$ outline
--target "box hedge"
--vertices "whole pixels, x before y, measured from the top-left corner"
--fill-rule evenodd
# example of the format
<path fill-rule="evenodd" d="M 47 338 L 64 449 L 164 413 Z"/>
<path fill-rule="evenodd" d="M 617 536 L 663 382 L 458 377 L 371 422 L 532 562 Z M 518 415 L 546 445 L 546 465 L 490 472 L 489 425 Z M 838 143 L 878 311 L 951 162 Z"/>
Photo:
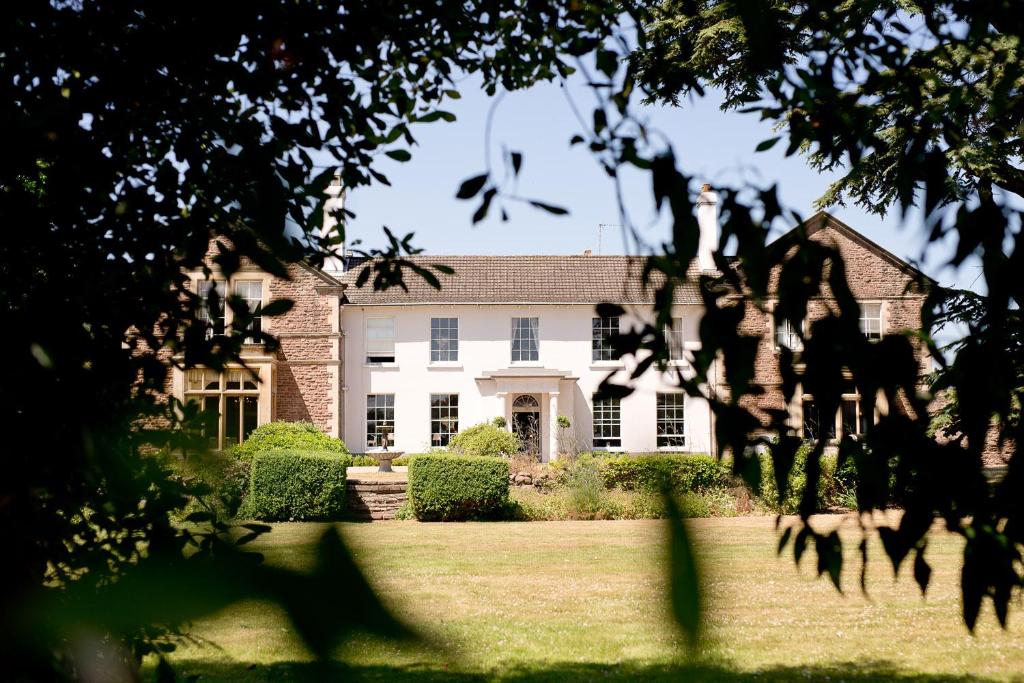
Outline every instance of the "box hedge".
<path fill-rule="evenodd" d="M 258 453 L 279 449 L 327 452 L 342 454 L 350 454 L 342 440 L 327 435 L 312 423 L 307 421 L 289 422 L 268 422 L 258 427 L 248 436 L 244 442 L 231 448 L 231 453 L 242 460 L 250 460 Z"/>
<path fill-rule="evenodd" d="M 660 491 L 667 488 L 680 493 L 697 492 L 730 487 L 731 478 L 729 468 L 711 456 L 699 454 L 676 455 L 656 454 L 651 455 L 603 457 L 595 459 L 607 488 L 620 488 L 627 491 Z"/>
<path fill-rule="evenodd" d="M 337 520 L 346 512 L 346 471 L 352 461 L 350 456 L 331 452 L 278 449 L 256 454 L 253 458 L 250 477 L 250 491 L 244 509 L 245 513 L 254 518 L 269 521 L 294 520 Z"/>
<path fill-rule="evenodd" d="M 509 501 L 509 465 L 507 460 L 492 457 L 476 456 L 456 456 L 440 454 L 425 454 L 411 458 L 409 465 L 409 496 L 412 510 L 417 519 L 425 521 L 446 521 L 495 518 L 501 515 Z"/>

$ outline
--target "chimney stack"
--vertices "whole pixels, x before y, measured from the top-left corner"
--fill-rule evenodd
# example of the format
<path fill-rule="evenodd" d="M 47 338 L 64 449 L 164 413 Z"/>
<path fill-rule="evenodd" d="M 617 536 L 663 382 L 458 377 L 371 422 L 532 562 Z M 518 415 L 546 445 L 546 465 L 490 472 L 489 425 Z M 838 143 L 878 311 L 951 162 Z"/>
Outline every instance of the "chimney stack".
<path fill-rule="evenodd" d="M 699 236 L 697 256 L 700 271 L 707 271 L 714 270 L 715 266 L 712 254 L 718 248 L 719 236 L 719 223 L 718 194 L 711 189 L 710 184 L 704 184 L 698 197 L 697 206 L 697 218 L 699 229 Z"/>
<path fill-rule="evenodd" d="M 592 256 L 592 250 L 590 249 L 586 249 L 583 254 L 583 256 L 587 257 Z"/>
<path fill-rule="evenodd" d="M 324 203 L 321 235 L 326 237 L 335 229 L 339 222 L 335 215 L 343 211 L 345 199 L 345 191 L 341 182 L 340 174 L 336 174 L 325 191 L 327 198 Z M 330 275 L 337 275 L 345 271 L 345 259 L 338 257 L 327 257 L 324 263 L 323 270 Z M 341 254 L 345 254 L 345 244 L 343 243 L 334 251 Z"/>

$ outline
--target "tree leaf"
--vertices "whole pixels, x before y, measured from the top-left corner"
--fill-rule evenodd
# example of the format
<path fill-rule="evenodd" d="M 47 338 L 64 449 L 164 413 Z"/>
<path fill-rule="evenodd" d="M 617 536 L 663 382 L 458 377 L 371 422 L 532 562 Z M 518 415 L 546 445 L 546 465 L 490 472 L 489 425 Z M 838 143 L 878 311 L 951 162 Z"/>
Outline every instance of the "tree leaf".
<path fill-rule="evenodd" d="M 760 152 L 768 150 L 772 148 L 781 138 L 780 136 L 775 137 L 764 140 L 757 145 L 755 149 L 756 152 Z"/>
<path fill-rule="evenodd" d="M 462 183 L 456 195 L 457 199 L 469 199 L 477 195 L 486 183 L 489 175 L 485 173 L 480 175 L 469 178 Z"/>
<path fill-rule="evenodd" d="M 408 162 L 412 157 L 411 153 L 407 150 L 403 149 L 398 149 L 385 152 L 386 156 L 400 162 Z"/>
<path fill-rule="evenodd" d="M 667 492 L 664 497 L 670 531 L 669 576 L 672 612 L 677 624 L 681 627 L 690 647 L 694 648 L 699 642 L 701 634 L 702 601 L 701 590 L 696 554 L 685 523 L 674 497 Z"/>
<path fill-rule="evenodd" d="M 261 312 L 263 316 L 272 317 L 283 315 L 292 310 L 294 306 L 294 300 L 282 298 L 276 299 L 261 307 Z"/>
<path fill-rule="evenodd" d="M 563 215 L 568 214 L 568 210 L 562 207 L 552 205 L 536 200 L 528 200 L 530 204 L 534 207 L 555 215 Z"/>

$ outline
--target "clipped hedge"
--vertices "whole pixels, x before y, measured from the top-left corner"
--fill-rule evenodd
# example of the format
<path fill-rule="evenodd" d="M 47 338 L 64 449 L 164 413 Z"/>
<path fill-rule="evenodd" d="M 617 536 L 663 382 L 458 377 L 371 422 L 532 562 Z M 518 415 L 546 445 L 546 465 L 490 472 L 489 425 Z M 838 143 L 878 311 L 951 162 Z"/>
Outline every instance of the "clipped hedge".
<path fill-rule="evenodd" d="M 279 449 L 256 454 L 251 462 L 250 491 L 244 509 L 245 513 L 253 518 L 268 521 L 295 520 L 335 520 L 341 518 L 346 509 L 346 469 L 351 465 L 352 457 L 331 452 Z"/>
<path fill-rule="evenodd" d="M 703 491 L 730 486 L 731 476 L 730 469 L 711 456 L 699 454 L 674 455 L 659 454 L 653 455 L 603 457 L 595 458 L 606 488 L 618 487 L 627 491 L 660 491 L 666 487 L 680 493 Z"/>
<path fill-rule="evenodd" d="M 413 514 L 421 521 L 449 521 L 498 518 L 507 506 L 509 498 L 509 465 L 507 460 L 480 456 L 455 456 L 440 454 L 422 454 L 411 459 L 408 472 L 409 484 L 409 498 Z"/>
<path fill-rule="evenodd" d="M 327 452 L 348 455 L 349 451 L 343 441 L 325 434 L 311 422 L 273 422 L 262 425 L 253 431 L 242 444 L 232 447 L 231 453 L 242 460 L 250 460 L 258 453 L 276 449 L 284 449 Z"/>
<path fill-rule="evenodd" d="M 766 453 L 761 455 L 761 499 L 771 510 L 786 514 L 798 513 L 802 494 L 807 482 L 806 467 L 807 456 L 812 448 L 811 444 L 804 444 L 798 450 L 789 477 L 789 485 L 786 497 L 780 502 L 775 479 L 772 457 Z M 854 491 L 854 475 L 852 463 L 846 462 L 842 470 L 837 471 L 837 456 L 830 454 L 822 454 L 819 459 L 821 472 L 817 494 L 817 511 L 834 507 L 856 507 Z"/>

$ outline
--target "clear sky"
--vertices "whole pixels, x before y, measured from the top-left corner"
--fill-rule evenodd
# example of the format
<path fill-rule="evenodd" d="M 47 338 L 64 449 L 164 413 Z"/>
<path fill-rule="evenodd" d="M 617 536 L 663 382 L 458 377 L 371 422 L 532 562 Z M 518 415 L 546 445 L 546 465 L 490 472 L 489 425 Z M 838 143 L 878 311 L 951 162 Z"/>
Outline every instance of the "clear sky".
<path fill-rule="evenodd" d="M 454 199 L 461 180 L 484 171 L 486 116 L 494 103 L 471 77 L 460 84 L 462 99 L 449 102 L 445 108 L 458 116 L 455 123 L 436 122 L 413 129 L 418 142 L 408 163 L 383 160 L 379 167 L 393 184 L 359 188 L 349 193 L 347 207 L 358 215 L 349 225 L 349 239 L 361 238 L 364 247 L 380 245 L 385 224 L 397 233 L 416 232 L 415 243 L 431 254 L 571 254 L 598 249 L 599 224 L 605 224 L 600 247 L 604 255 L 636 250 L 624 244 L 612 183 L 583 144 L 570 149 L 569 139 L 581 130 L 563 89 L 555 83 L 504 95 L 495 110 L 491 145 L 493 167 L 499 168 L 501 146 L 525 153 L 518 194 L 566 207 L 569 216 L 553 216 L 523 204 L 510 205 L 510 222 L 502 223 L 495 213 L 485 221 L 472 227 L 471 216 L 478 202 Z M 718 98 L 713 96 L 678 107 L 647 107 L 642 112 L 673 144 L 681 169 L 719 187 L 752 181 L 765 186 L 777 181 L 784 205 L 807 215 L 813 212 L 812 204 L 834 178 L 811 170 L 801 156 L 785 157 L 782 142 L 766 152 L 754 153 L 757 143 L 773 135 L 769 124 L 758 121 L 757 115 L 720 112 Z M 950 254 L 948 246 L 933 247 L 926 262 L 920 262 L 925 241 L 920 223 L 911 216 L 904 224 L 897 210 L 882 218 L 851 206 L 829 209 L 840 219 L 900 257 L 908 259 L 945 285 L 971 286 L 979 271 L 970 263 L 958 272 L 941 266 Z M 645 239 L 654 244 L 668 238 L 667 222 L 654 215 L 649 175 L 636 173 L 626 180 L 624 196 L 634 223 L 645 227 Z M 570 87 L 585 116 L 590 110 L 591 96 L 585 87 Z"/>

